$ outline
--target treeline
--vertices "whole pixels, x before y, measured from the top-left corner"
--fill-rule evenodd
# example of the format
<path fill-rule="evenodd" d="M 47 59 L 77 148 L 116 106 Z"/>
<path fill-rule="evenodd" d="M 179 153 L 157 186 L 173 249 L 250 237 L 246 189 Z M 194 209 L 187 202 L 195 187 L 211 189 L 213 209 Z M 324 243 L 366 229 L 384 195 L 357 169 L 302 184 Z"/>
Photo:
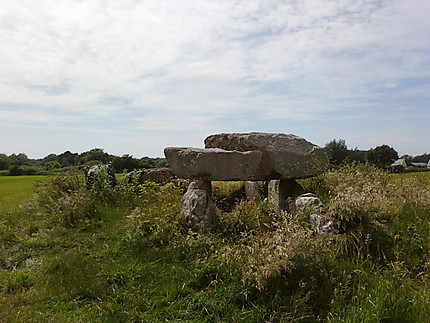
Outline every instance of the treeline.
<path fill-rule="evenodd" d="M 162 167 L 167 167 L 167 161 L 163 158 L 154 158 L 144 157 L 139 159 L 127 154 L 120 157 L 110 154 L 99 148 L 96 148 L 82 153 L 74 153 L 67 151 L 59 155 L 55 154 L 51 154 L 41 159 L 29 159 L 25 153 L 8 155 L 4 154 L 0 154 L 0 174 L 5 175 L 24 175 L 47 174 L 57 172 L 65 171 L 71 168 L 84 168 L 96 164 L 104 164 L 111 163 L 117 173 L 128 171 L 135 169 Z"/>
<path fill-rule="evenodd" d="M 354 162 L 367 162 L 382 168 L 387 168 L 400 158 L 403 158 L 407 164 L 418 163 L 428 163 L 430 159 L 430 154 L 426 153 L 421 155 L 413 156 L 407 155 L 399 156 L 398 152 L 393 148 L 387 145 L 378 146 L 369 150 L 348 149 L 344 139 L 335 140 L 335 139 L 325 145 L 325 148 L 329 155 L 331 164 L 337 166 L 344 164 L 350 164 Z"/>
<path fill-rule="evenodd" d="M 119 173 L 136 169 L 146 168 L 167 167 L 167 162 L 165 158 L 152 158 L 146 157 L 140 158 L 135 158 L 131 155 L 125 154 L 121 157 L 110 154 L 99 148 L 95 148 L 82 153 L 74 153 L 67 151 L 59 155 L 55 154 L 51 154 L 41 159 L 29 159 L 25 153 L 8 155 L 0 153 L 0 175 L 26 175 L 47 174 L 57 172 L 65 171 L 71 168 L 84 168 L 96 164 L 112 164 L 116 172 Z M 331 164 L 335 166 L 357 162 L 368 163 L 384 168 L 389 169 L 391 164 L 399 158 L 403 158 L 408 165 L 415 163 L 428 163 L 430 159 L 430 154 L 426 153 L 421 155 L 413 156 L 407 155 L 399 156 L 398 152 L 393 148 L 387 145 L 383 145 L 367 150 L 349 149 L 343 139 L 333 139 L 324 146 L 330 157 Z"/>

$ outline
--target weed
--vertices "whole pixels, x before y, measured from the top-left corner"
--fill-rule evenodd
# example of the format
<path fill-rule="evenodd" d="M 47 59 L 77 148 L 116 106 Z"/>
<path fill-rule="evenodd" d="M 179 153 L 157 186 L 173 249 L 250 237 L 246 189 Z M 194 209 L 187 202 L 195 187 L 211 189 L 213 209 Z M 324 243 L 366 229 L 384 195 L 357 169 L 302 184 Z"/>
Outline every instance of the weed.
<path fill-rule="evenodd" d="M 97 278 L 99 274 L 99 269 L 96 263 L 81 253 L 73 251 L 65 253 L 55 257 L 45 264 L 42 269 L 43 275 L 43 282 L 47 293 L 60 296 L 61 295 L 67 299 L 84 300 L 98 299 L 104 296 L 105 288 L 103 281 Z"/>
<path fill-rule="evenodd" d="M 0 285 L 5 293 L 17 293 L 25 291 L 29 289 L 33 284 L 30 274 L 27 271 L 20 270 L 10 272 L 0 281 Z"/>
<path fill-rule="evenodd" d="M 16 236 L 14 232 L 6 229 L 0 228 L 0 246 L 3 245 L 11 243 L 16 239 Z"/>
<path fill-rule="evenodd" d="M 245 195 L 244 186 L 243 182 L 212 182 L 212 194 L 214 201 L 219 209 L 226 212 L 231 212 L 235 205 L 244 199 Z"/>
<path fill-rule="evenodd" d="M 234 206 L 231 212 L 225 212 L 218 210 L 219 217 L 221 222 L 220 229 L 225 236 L 238 235 L 257 230 L 266 230 L 270 228 L 275 216 L 273 210 L 267 201 L 260 202 L 243 200 Z"/>

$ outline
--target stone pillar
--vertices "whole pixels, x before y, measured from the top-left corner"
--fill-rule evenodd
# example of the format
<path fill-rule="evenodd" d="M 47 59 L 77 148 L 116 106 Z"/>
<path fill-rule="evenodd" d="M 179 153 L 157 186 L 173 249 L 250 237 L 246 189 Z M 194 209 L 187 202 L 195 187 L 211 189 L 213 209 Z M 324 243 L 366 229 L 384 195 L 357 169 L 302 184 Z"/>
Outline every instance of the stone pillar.
<path fill-rule="evenodd" d="M 192 181 L 182 199 L 183 204 L 182 211 L 185 226 L 192 231 L 208 231 L 216 227 L 218 220 L 215 211 L 214 202 L 213 204 L 212 195 L 211 182 L 200 179 Z"/>
<path fill-rule="evenodd" d="M 259 201 L 261 201 L 261 189 L 257 182 L 253 181 L 245 181 L 244 184 L 245 195 L 248 200 Z"/>
<path fill-rule="evenodd" d="M 326 211 L 324 205 L 316 195 L 312 193 L 307 193 L 301 195 L 297 197 L 294 204 L 295 208 L 295 212 L 305 212 L 309 213 L 309 219 L 311 228 L 315 234 L 339 234 L 339 228 L 338 224 L 331 219 L 325 217 L 324 215 Z"/>
<path fill-rule="evenodd" d="M 281 211 L 290 211 L 290 204 L 294 201 L 296 197 L 304 193 L 304 189 L 293 179 L 283 179 L 279 180 L 270 180 L 268 187 L 268 198 L 269 202 L 272 206 L 278 215 Z"/>

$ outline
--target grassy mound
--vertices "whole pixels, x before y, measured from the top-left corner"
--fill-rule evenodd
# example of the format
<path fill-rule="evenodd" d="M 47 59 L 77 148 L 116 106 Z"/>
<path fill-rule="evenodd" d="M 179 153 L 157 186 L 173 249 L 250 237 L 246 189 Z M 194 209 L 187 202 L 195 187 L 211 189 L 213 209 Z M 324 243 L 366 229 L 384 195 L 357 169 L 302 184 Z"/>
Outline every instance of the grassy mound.
<path fill-rule="evenodd" d="M 160 186 L 150 183 L 143 185 L 121 185 L 98 192 L 86 190 L 82 177 L 70 174 L 39 184 L 36 195 L 21 205 L 19 210 L 0 217 L 0 322 L 147 322 L 170 321 L 221 322 L 273 322 L 282 321 L 315 322 L 430 322 L 430 179 L 424 175 L 394 177 L 369 166 L 349 166 L 303 181 L 306 190 L 316 192 L 328 208 L 327 214 L 341 221 L 343 234 L 336 236 L 312 236 L 306 218 L 285 213 L 277 216 L 266 202 L 257 203 L 241 200 L 239 183 L 215 183 L 214 194 L 217 201 L 220 226 L 217 232 L 196 235 L 182 229 L 180 212 L 183 189 L 172 185 Z"/>

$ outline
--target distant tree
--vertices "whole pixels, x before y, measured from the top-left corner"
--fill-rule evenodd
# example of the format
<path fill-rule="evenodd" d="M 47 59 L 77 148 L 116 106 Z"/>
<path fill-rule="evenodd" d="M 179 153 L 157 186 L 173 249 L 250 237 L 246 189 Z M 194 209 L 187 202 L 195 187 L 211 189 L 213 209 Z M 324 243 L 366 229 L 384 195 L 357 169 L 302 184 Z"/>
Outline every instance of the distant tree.
<path fill-rule="evenodd" d="M 61 168 L 61 164 L 56 160 L 51 161 L 47 162 L 44 166 L 47 170 L 51 170 Z"/>
<path fill-rule="evenodd" d="M 0 170 L 10 169 L 9 168 L 11 164 L 11 161 L 9 157 L 8 156 L 4 154 L 0 154 Z"/>
<path fill-rule="evenodd" d="M 58 156 L 58 160 L 60 164 L 64 167 L 78 165 L 80 157 L 79 158 L 79 154 L 75 153 L 71 153 L 70 151 L 66 151 Z"/>
<path fill-rule="evenodd" d="M 328 153 L 330 157 L 330 162 L 335 165 L 339 165 L 344 161 L 348 154 L 348 149 L 344 139 L 340 139 L 338 140 L 334 139 L 325 145 L 325 149 Z"/>
<path fill-rule="evenodd" d="M 368 157 L 368 161 L 373 164 L 379 166 L 386 166 L 391 164 L 396 160 L 399 158 L 397 151 L 393 148 L 387 145 L 381 145 L 383 146 L 378 146 L 373 149 L 370 150 L 367 155 Z"/>
<path fill-rule="evenodd" d="M 362 163 L 366 162 L 367 158 L 367 155 L 368 151 L 363 150 L 359 150 L 356 148 L 352 150 L 348 150 L 347 158 L 348 162 L 358 162 Z"/>
<path fill-rule="evenodd" d="M 19 155 L 13 154 L 9 156 L 12 165 L 23 166 L 21 165 L 26 165 L 30 164 L 30 161 L 26 154 L 22 153 L 17 154 Z"/>
<path fill-rule="evenodd" d="M 430 154 L 426 153 L 422 155 L 419 155 L 415 156 L 409 161 L 414 162 L 419 162 L 428 163 L 428 162 L 430 159 Z"/>
<path fill-rule="evenodd" d="M 13 176 L 26 175 L 30 175 L 43 174 L 43 170 L 39 167 L 38 166 L 26 165 L 21 166 L 15 165 L 11 165 L 9 169 L 9 175 Z"/>
<path fill-rule="evenodd" d="M 82 153 L 80 157 L 79 163 L 82 164 L 90 164 L 94 162 L 99 163 L 107 164 L 108 162 L 112 160 L 112 156 L 111 156 L 102 149 L 98 148 L 96 148 L 89 151 Z"/>
<path fill-rule="evenodd" d="M 44 166 L 48 163 L 53 162 L 57 162 L 59 163 L 61 167 L 66 167 L 71 166 L 78 165 L 79 159 L 79 154 L 75 153 L 71 153 L 70 151 L 67 151 L 59 155 L 54 154 L 50 154 L 45 157 L 41 160 L 40 161 L 40 165 Z"/>
<path fill-rule="evenodd" d="M 156 158 L 155 161 L 155 166 L 158 167 L 168 167 L 168 164 L 166 159 L 164 158 Z"/>
<path fill-rule="evenodd" d="M 115 156 L 113 159 L 112 164 L 116 172 L 121 172 L 125 170 L 131 171 L 132 170 L 142 168 L 143 166 L 140 160 L 132 157 L 134 156 L 131 155 L 125 154 L 121 157 L 119 157 Z"/>
<path fill-rule="evenodd" d="M 142 167 L 143 168 L 152 168 L 157 167 L 155 159 L 147 157 L 144 157 L 140 159 Z"/>
<path fill-rule="evenodd" d="M 17 176 L 24 175 L 25 173 L 24 168 L 23 170 L 22 166 L 15 165 L 11 165 L 9 169 L 9 175 L 12 176 Z"/>
<path fill-rule="evenodd" d="M 55 154 L 50 154 L 46 156 L 40 161 L 42 165 L 46 165 L 44 164 L 55 161 L 58 161 L 58 156 Z"/>

